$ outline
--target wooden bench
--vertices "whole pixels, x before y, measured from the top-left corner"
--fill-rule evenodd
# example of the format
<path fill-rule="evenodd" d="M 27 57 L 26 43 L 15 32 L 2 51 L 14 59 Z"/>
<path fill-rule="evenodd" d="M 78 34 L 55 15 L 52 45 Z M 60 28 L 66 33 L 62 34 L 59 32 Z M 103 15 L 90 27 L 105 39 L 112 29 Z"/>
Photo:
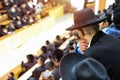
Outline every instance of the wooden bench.
<path fill-rule="evenodd" d="M 13 21 L 11 20 L 6 20 L 1 22 L 0 21 L 0 25 L 7 25 L 11 22 Z"/>
<path fill-rule="evenodd" d="M 0 1 L 0 9 L 2 9 L 3 8 L 2 3 L 2 1 Z"/>
<path fill-rule="evenodd" d="M 9 17 L 7 13 L 0 16 L 0 22 L 2 22 L 9 19 Z"/>
<path fill-rule="evenodd" d="M 6 14 L 7 12 L 7 10 L 5 10 L 1 9 L 0 12 L 2 14 Z"/>

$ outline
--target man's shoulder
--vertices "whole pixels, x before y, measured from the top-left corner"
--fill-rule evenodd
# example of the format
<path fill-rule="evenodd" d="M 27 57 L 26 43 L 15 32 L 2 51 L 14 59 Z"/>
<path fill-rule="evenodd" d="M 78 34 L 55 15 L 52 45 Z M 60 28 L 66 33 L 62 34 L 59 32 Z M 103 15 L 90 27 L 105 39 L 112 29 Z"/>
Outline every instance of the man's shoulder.
<path fill-rule="evenodd" d="M 60 78 L 59 67 L 57 67 L 52 73 L 55 79 L 56 80 L 58 80 Z"/>
<path fill-rule="evenodd" d="M 36 68 L 35 67 L 35 71 L 39 71 L 47 69 L 44 67 L 46 66 L 40 66 Z"/>
<path fill-rule="evenodd" d="M 106 36 L 101 37 L 98 41 L 88 48 L 85 53 L 87 55 L 100 55 L 98 54 L 102 55 L 101 54 L 106 52 L 113 51 L 117 50 L 120 51 L 120 49 L 117 48 L 120 47 L 120 40 L 118 38 L 108 35 L 104 35 Z"/>

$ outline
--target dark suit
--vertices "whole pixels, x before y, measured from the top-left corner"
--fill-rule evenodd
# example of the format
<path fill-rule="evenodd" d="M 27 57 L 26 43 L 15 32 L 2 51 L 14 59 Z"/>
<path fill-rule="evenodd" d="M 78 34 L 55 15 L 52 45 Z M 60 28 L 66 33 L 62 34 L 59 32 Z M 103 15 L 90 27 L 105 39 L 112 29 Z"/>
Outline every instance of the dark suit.
<path fill-rule="evenodd" d="M 18 6 L 19 6 L 23 3 L 27 3 L 29 1 L 27 0 L 15 0 Z"/>
<path fill-rule="evenodd" d="M 53 70 L 52 74 L 54 78 L 54 80 L 59 80 L 60 79 L 59 66 L 58 67 L 57 66 L 55 70 Z"/>
<path fill-rule="evenodd" d="M 22 8 L 21 6 L 21 14 L 22 16 L 26 14 L 27 15 L 28 8 Z"/>
<path fill-rule="evenodd" d="M 16 20 L 17 16 L 21 17 L 21 14 L 16 8 L 14 12 L 10 9 L 9 11 L 8 9 L 8 14 L 10 18 L 11 19 L 15 20 L 12 18 L 15 18 Z"/>
<path fill-rule="evenodd" d="M 18 29 L 23 27 L 23 25 L 21 21 L 22 20 L 17 20 L 15 23 L 15 28 Z"/>
<path fill-rule="evenodd" d="M 8 25 L 8 26 L 7 30 L 8 28 L 8 32 L 12 32 L 15 31 L 15 26 L 11 25 Z"/>
<path fill-rule="evenodd" d="M 0 37 L 6 35 L 7 33 L 6 34 L 0 26 Z"/>
<path fill-rule="evenodd" d="M 45 66 L 40 66 L 36 68 L 35 69 L 32 73 L 32 76 L 36 79 L 34 80 L 39 80 L 39 78 L 42 72 L 44 72 L 46 70 Z"/>
<path fill-rule="evenodd" d="M 4 9 L 8 10 L 12 5 L 10 1 L 8 0 L 7 4 L 5 1 L 2 1 L 2 3 L 3 9 Z"/>
<path fill-rule="evenodd" d="M 14 0 L 13 4 L 19 5 L 19 0 Z M 20 0 L 20 1 L 21 1 L 22 0 Z"/>
<path fill-rule="evenodd" d="M 90 47 L 86 50 L 85 54 L 88 56 L 92 57 L 101 62 L 105 67 L 107 71 L 109 76 L 110 76 L 111 80 L 120 80 L 120 40 L 116 38 L 109 35 L 107 35 L 101 31 L 99 31 L 93 38 L 91 42 L 91 43 Z"/>

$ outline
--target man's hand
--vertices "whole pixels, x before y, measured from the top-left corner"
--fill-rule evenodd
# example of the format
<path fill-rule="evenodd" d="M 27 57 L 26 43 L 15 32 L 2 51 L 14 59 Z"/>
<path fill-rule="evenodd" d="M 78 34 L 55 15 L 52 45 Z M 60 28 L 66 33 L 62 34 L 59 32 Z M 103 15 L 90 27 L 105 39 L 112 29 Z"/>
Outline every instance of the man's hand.
<path fill-rule="evenodd" d="M 82 39 L 81 41 L 80 39 L 80 49 L 83 54 L 84 54 L 85 50 L 86 51 L 88 47 L 88 42 L 87 44 L 86 40 Z"/>

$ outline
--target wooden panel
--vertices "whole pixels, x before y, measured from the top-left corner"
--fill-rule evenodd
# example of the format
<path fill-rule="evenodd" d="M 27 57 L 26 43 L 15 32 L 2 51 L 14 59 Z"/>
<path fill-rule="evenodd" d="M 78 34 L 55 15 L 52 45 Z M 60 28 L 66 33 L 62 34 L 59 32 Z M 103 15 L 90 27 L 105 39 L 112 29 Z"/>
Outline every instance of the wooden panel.
<path fill-rule="evenodd" d="M 105 10 L 106 4 L 106 0 L 99 0 L 99 10 L 102 11 L 103 11 L 104 8 Z"/>
<path fill-rule="evenodd" d="M 94 11 L 95 9 L 95 1 L 93 2 L 88 2 L 86 6 Z"/>
<path fill-rule="evenodd" d="M 54 16 L 55 19 L 57 19 L 64 14 L 64 12 L 63 5 L 57 5 L 57 6 L 50 8 L 46 10 L 43 10 L 43 13 L 48 13 L 48 15 Z"/>
<path fill-rule="evenodd" d="M 64 6 L 59 5 L 55 7 L 50 10 L 49 11 L 49 15 L 53 15 L 55 19 L 57 19 L 64 14 L 63 7 Z"/>

